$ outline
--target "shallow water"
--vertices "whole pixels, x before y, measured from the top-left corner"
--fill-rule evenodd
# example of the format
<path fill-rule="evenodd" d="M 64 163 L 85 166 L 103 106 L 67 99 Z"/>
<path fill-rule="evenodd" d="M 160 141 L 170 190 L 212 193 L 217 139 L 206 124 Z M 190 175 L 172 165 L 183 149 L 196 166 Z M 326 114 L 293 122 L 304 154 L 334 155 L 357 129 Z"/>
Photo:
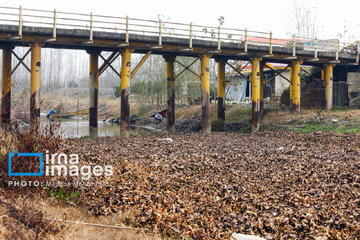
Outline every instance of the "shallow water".
<path fill-rule="evenodd" d="M 56 132 L 65 138 L 76 138 L 89 136 L 89 121 L 82 119 L 78 120 L 71 119 L 61 120 L 60 129 Z M 98 121 L 98 137 L 109 136 L 120 136 L 120 125 L 101 121 Z M 131 126 L 131 131 L 140 134 L 163 132 L 163 130 L 155 128 L 152 126 L 137 126 L 133 125 L 135 126 Z M 42 123 L 43 129 L 48 124 Z"/>
<path fill-rule="evenodd" d="M 61 124 L 60 130 L 64 136 L 64 137 L 69 138 L 73 138 L 89 136 L 89 121 L 83 120 L 65 120 L 67 121 L 62 121 Z M 112 124 L 104 122 L 98 122 L 98 136 L 119 136 L 120 134 L 120 126 L 116 124 Z"/>

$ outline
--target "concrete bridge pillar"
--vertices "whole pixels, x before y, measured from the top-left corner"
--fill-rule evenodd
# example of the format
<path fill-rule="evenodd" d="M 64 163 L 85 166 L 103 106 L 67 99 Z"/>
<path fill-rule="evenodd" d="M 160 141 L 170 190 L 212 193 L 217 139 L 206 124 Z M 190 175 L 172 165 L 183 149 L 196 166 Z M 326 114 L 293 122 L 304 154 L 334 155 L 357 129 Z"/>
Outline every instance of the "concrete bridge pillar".
<path fill-rule="evenodd" d="M 326 110 L 330 110 L 332 109 L 333 101 L 333 67 L 336 65 L 334 64 L 325 64 L 324 67 L 325 88 L 325 98 Z"/>
<path fill-rule="evenodd" d="M 251 58 L 252 70 L 251 80 L 252 90 L 252 132 L 256 132 L 259 131 L 260 125 L 260 64 L 261 58 Z"/>
<path fill-rule="evenodd" d="M 259 68 L 260 74 L 260 114 L 263 115 L 264 109 L 264 89 L 265 83 L 264 72 L 264 68 L 266 64 L 266 62 L 262 61 L 260 63 L 260 70 Z"/>
<path fill-rule="evenodd" d="M 174 80 L 175 82 L 174 64 L 176 56 L 164 56 L 164 57 L 166 64 L 166 69 L 167 89 L 167 127 L 168 131 L 175 133 L 175 87 Z"/>
<path fill-rule="evenodd" d="M 95 50 L 90 50 L 88 51 L 90 58 L 90 94 L 89 115 L 89 135 L 92 137 L 97 137 L 98 135 L 98 80 L 99 76 L 98 65 L 98 59 L 100 52 L 101 51 Z"/>
<path fill-rule="evenodd" d="M 41 47 L 40 43 L 33 43 L 29 46 L 31 46 L 31 72 L 30 95 L 30 128 L 32 132 L 34 132 L 38 133 L 40 129 L 40 97 L 41 75 Z"/>
<path fill-rule="evenodd" d="M 300 65 L 303 63 L 300 61 L 293 61 L 291 65 L 290 86 L 291 84 L 292 92 L 292 97 L 290 100 L 291 104 L 291 108 L 293 112 L 299 112 L 300 110 L 300 99 L 301 95 L 300 90 L 301 83 L 300 80 Z"/>
<path fill-rule="evenodd" d="M 11 59 L 12 55 L 11 50 L 14 48 L 9 46 L 10 47 L 4 47 L 2 50 L 2 76 L 1 109 L 1 124 L 3 128 L 7 128 L 10 122 L 11 108 L 11 70 L 12 72 L 11 65 Z"/>
<path fill-rule="evenodd" d="M 218 119 L 220 122 L 221 126 L 220 126 L 222 130 L 224 130 L 225 120 L 225 104 L 224 93 L 226 85 L 225 72 L 225 70 L 226 60 L 220 59 L 222 60 L 217 60 L 218 68 L 218 104 L 217 115 Z"/>
<path fill-rule="evenodd" d="M 200 56 L 201 60 L 201 86 L 202 106 L 202 121 L 201 119 L 202 132 L 206 133 L 210 133 L 211 132 L 210 111 L 210 78 L 209 61 L 210 55 L 206 54 L 204 54 Z"/>
<path fill-rule="evenodd" d="M 121 119 L 120 123 L 121 133 L 127 135 L 129 130 L 130 130 L 130 105 L 129 96 L 130 92 L 129 85 L 130 87 L 131 65 L 131 50 L 129 49 L 124 49 L 122 52 L 122 56 L 121 77 Z"/>

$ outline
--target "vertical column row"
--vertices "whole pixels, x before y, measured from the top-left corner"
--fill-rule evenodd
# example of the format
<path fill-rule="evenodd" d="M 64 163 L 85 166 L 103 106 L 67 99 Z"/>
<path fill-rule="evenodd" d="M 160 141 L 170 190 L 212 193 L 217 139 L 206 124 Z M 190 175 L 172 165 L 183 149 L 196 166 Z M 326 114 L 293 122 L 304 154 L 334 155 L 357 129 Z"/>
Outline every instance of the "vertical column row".
<path fill-rule="evenodd" d="M 8 47 L 2 49 L 2 60 L 3 58 L 2 67 L 2 82 L 1 103 L 1 122 L 3 127 L 6 128 L 10 122 L 11 108 L 11 60 L 12 54 L 11 52 L 12 48 Z"/>
<path fill-rule="evenodd" d="M 260 71 L 259 69 L 260 73 L 260 112 L 262 116 L 264 109 L 264 87 L 265 83 L 264 72 L 264 68 L 266 64 L 264 61 L 261 61 L 260 64 Z"/>
<path fill-rule="evenodd" d="M 40 93 L 41 71 L 41 47 L 40 43 L 34 43 L 32 44 L 31 45 L 31 71 L 30 94 L 30 127 L 31 131 L 35 132 L 39 132 L 40 122 Z"/>
<path fill-rule="evenodd" d="M 293 112 L 299 112 L 300 110 L 300 102 L 301 94 L 300 90 L 301 85 L 300 78 L 300 66 L 302 62 L 300 61 L 293 61 L 291 65 L 291 72 L 290 79 L 292 90 L 292 97 L 290 100 L 292 104 L 291 103 L 291 108 Z"/>
<path fill-rule="evenodd" d="M 217 113 L 218 118 L 220 121 L 222 130 L 224 130 L 225 116 L 225 104 L 224 93 L 226 85 L 225 72 L 225 70 L 226 60 L 218 60 L 218 115 Z"/>
<path fill-rule="evenodd" d="M 98 136 L 98 99 L 99 77 L 98 62 L 100 51 L 92 49 L 87 51 L 90 57 L 90 92 L 89 115 L 89 134 L 92 138 Z M 130 92 L 129 85 L 130 87 L 131 65 L 131 49 L 124 49 L 122 52 L 121 80 L 121 108 L 120 125 L 121 133 L 127 135 L 130 128 L 130 105 L 129 96 Z"/>
<path fill-rule="evenodd" d="M 129 98 L 130 90 L 129 85 L 130 87 L 131 65 L 131 50 L 129 49 L 124 49 L 122 52 L 122 56 L 121 77 L 121 111 L 120 124 L 121 132 L 126 135 L 127 135 L 129 130 L 130 130 L 130 103 Z"/>
<path fill-rule="evenodd" d="M 36 134 L 40 131 L 40 97 L 41 75 L 41 44 L 37 42 L 30 44 L 31 50 L 31 62 L 30 85 L 30 130 Z M 2 67 L 2 80 L 1 103 L 1 122 L 3 127 L 6 128 L 10 122 L 11 112 L 11 90 L 12 86 L 11 79 L 12 71 L 11 67 L 12 52 L 13 46 L 9 46 L 2 49 L 2 60 L 3 58 Z"/>
<path fill-rule="evenodd" d="M 252 131 L 255 132 L 259 131 L 260 125 L 260 74 L 260 64 L 261 58 L 253 58 L 251 59 L 252 69 L 251 81 L 252 85 Z"/>
<path fill-rule="evenodd" d="M 99 76 L 98 65 L 98 59 L 100 52 L 95 50 L 91 50 L 89 51 L 88 51 L 90 58 L 89 57 L 90 63 L 90 93 L 89 114 L 89 135 L 92 137 L 96 137 L 98 134 L 98 80 Z"/>
<path fill-rule="evenodd" d="M 325 104 L 326 110 L 330 110 L 332 109 L 333 101 L 333 67 L 336 65 L 332 64 L 325 64 L 324 67 L 325 72 L 324 70 L 325 86 Z"/>
<path fill-rule="evenodd" d="M 209 57 L 211 57 L 207 54 L 203 54 L 200 58 L 201 58 L 201 86 L 202 106 L 202 118 L 201 122 L 202 130 L 205 133 L 209 133 L 211 132 L 210 111 L 210 78 L 209 61 Z"/>
<path fill-rule="evenodd" d="M 289 62 L 290 70 L 290 86 L 289 101 L 289 105 L 290 109 L 292 109 L 293 101 L 293 82 L 292 78 L 293 74 L 293 62 L 291 62 L 290 64 Z"/>
<path fill-rule="evenodd" d="M 164 58 L 166 62 L 166 69 L 167 89 L 167 130 L 174 133 L 175 131 L 175 83 L 174 64 L 175 60 L 175 56 L 164 56 Z"/>

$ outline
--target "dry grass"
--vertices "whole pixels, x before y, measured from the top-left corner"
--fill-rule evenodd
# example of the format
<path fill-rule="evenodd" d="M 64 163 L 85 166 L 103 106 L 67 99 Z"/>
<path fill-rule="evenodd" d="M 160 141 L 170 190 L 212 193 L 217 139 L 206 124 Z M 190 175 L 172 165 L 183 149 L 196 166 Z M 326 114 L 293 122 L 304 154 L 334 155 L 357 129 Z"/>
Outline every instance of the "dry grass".
<path fill-rule="evenodd" d="M 95 217 L 87 213 L 86 209 L 79 207 L 54 204 L 47 200 L 43 200 L 39 199 L 37 204 L 44 213 L 46 217 L 54 219 L 68 220 L 72 221 L 118 226 L 125 227 L 124 222 L 126 218 L 131 217 L 131 213 L 119 213 L 108 216 Z M 89 239 L 119 239 L 123 240 L 138 239 L 150 240 L 159 238 L 146 235 L 143 231 L 133 230 L 126 230 L 106 228 L 101 227 L 89 226 L 77 223 L 78 224 L 60 223 L 66 225 L 66 228 L 59 234 L 54 239 L 72 239 L 76 240 Z"/>
<path fill-rule="evenodd" d="M 324 111 L 326 110 L 321 111 L 315 110 L 302 110 L 298 113 L 292 113 L 289 111 L 285 111 L 281 110 L 268 113 L 264 118 L 263 123 L 268 124 L 274 123 L 279 125 L 284 124 L 291 122 L 299 122 L 303 120 L 312 119 L 318 117 L 331 118 L 339 120 L 355 121 L 360 120 L 360 109 L 339 109 L 341 110 Z"/>
<path fill-rule="evenodd" d="M 11 143 L 12 139 L 12 134 L 10 132 L 6 131 L 4 131 L 0 126 L 0 156 L 5 155 L 7 154 L 8 150 L 9 150 L 7 146 Z"/>
<path fill-rule="evenodd" d="M 45 219 L 55 219 L 99 224 L 126 227 L 124 224 L 125 219 L 131 218 L 131 213 L 120 213 L 109 216 L 102 216 L 98 218 L 87 213 L 86 209 L 80 206 L 73 206 L 68 204 L 55 202 L 55 201 L 38 197 L 33 198 L 23 197 L 18 197 L 14 200 L 8 201 L 20 208 L 24 208 L 30 204 L 43 213 Z M 127 240 L 138 239 L 151 240 L 160 239 L 160 237 L 151 236 L 143 232 L 146 230 L 135 230 L 115 229 L 85 225 L 80 223 L 64 223 L 60 221 L 58 223 L 62 229 L 59 234 L 54 235 L 48 234 L 46 237 L 42 235 L 42 238 L 50 239 L 73 240 L 94 239 L 98 240 L 107 239 Z M 31 230 L 17 220 L 7 215 L 3 205 L 0 208 L 0 239 L 9 239 L 9 237 L 13 239 L 33 239 L 36 235 L 32 228 Z M 48 225 L 53 225 L 53 227 L 57 227 L 57 223 L 54 222 Z"/>
<path fill-rule="evenodd" d="M 193 106 L 189 106 L 178 108 L 175 109 L 176 113 L 175 118 L 178 119 L 186 119 L 196 117 L 200 115 L 201 117 L 201 106 L 197 105 L 191 105 Z"/>

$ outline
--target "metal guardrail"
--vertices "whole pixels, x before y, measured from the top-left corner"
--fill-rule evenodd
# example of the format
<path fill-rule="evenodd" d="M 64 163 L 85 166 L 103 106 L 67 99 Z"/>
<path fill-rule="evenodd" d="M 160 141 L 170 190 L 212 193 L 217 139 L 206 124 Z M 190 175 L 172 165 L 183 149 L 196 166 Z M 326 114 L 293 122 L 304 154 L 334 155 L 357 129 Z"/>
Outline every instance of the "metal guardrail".
<path fill-rule="evenodd" d="M 222 44 L 226 42 L 244 43 L 244 51 L 246 54 L 249 44 L 258 45 L 264 45 L 269 47 L 269 55 L 272 55 L 274 46 L 281 47 L 292 48 L 293 57 L 296 57 L 296 51 L 299 49 L 314 51 L 314 59 L 318 59 L 318 51 L 335 52 L 335 60 L 339 60 L 339 52 L 344 52 L 358 55 L 359 47 L 353 43 L 349 43 L 341 42 L 337 39 L 331 40 L 321 40 L 316 38 L 312 39 L 295 36 L 289 39 L 279 38 L 273 38 L 272 32 L 264 32 L 245 29 L 226 28 L 219 25 L 218 27 L 199 25 L 191 23 L 187 24 L 182 23 L 158 20 L 148 20 L 135 18 L 107 16 L 103 15 L 65 12 L 54 10 L 53 11 L 16 7 L 0 7 L 0 24 L 15 24 L 19 26 L 18 39 L 22 39 L 22 26 L 51 27 L 53 30 L 52 40 L 56 40 L 57 27 L 68 29 L 84 29 L 89 30 L 89 43 L 93 42 L 93 35 L 94 31 L 100 31 L 121 33 L 125 33 L 125 41 L 122 45 L 129 45 L 129 34 L 138 34 L 149 35 L 158 37 L 158 45 L 162 46 L 162 38 L 165 36 L 189 39 L 189 50 L 193 49 L 193 40 L 197 39 L 217 41 L 217 51 L 221 51 Z"/>

